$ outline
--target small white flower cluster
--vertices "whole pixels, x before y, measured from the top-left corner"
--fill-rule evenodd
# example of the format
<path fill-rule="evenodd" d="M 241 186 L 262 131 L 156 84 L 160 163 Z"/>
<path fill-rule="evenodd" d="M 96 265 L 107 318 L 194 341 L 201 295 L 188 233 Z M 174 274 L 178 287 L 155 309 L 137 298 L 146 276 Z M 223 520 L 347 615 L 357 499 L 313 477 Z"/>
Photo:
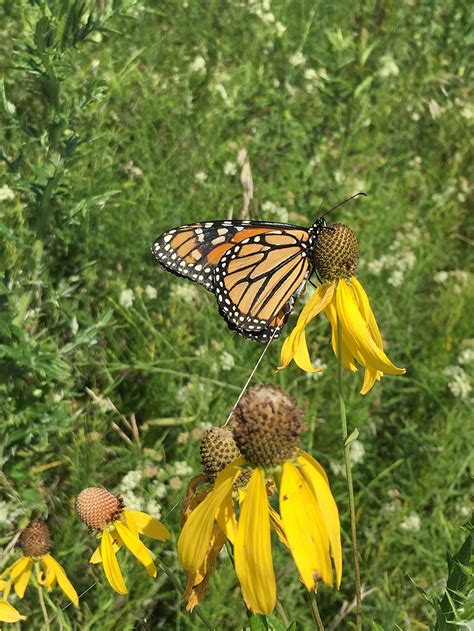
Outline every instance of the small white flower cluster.
<path fill-rule="evenodd" d="M 381 57 L 381 64 L 378 75 L 382 78 L 387 78 L 391 76 L 397 76 L 399 73 L 399 68 L 395 62 L 392 56 L 387 54 Z"/>
<path fill-rule="evenodd" d="M 443 371 L 443 375 L 449 378 L 447 385 L 453 396 L 463 399 L 467 399 L 472 389 L 470 377 L 461 366 L 447 366 Z"/>
<path fill-rule="evenodd" d="M 132 179 L 140 177 L 143 175 L 143 171 L 138 167 L 134 164 L 132 160 L 129 160 L 124 167 L 124 171 L 129 174 L 131 175 Z"/>
<path fill-rule="evenodd" d="M 304 78 L 306 81 L 306 91 L 311 92 L 315 89 L 324 87 L 324 82 L 328 80 L 329 77 L 325 68 L 313 69 L 315 68 L 307 68 L 304 72 Z"/>
<path fill-rule="evenodd" d="M 132 307 L 135 299 L 135 295 L 132 289 L 123 289 L 120 294 L 119 299 L 119 304 L 124 308 L 128 308 Z"/>
<path fill-rule="evenodd" d="M 147 298 L 151 300 L 153 300 L 157 298 L 157 292 L 156 288 L 150 285 L 146 285 L 144 292 Z"/>
<path fill-rule="evenodd" d="M 399 287 L 403 284 L 406 273 L 410 271 L 414 266 L 416 262 L 416 256 L 411 248 L 417 243 L 421 235 L 420 230 L 409 223 L 404 225 L 404 230 L 397 233 L 396 238 L 388 248 L 388 254 L 383 255 L 379 258 L 369 262 L 367 265 L 369 272 L 376 276 L 380 276 L 383 271 L 389 271 L 391 272 L 387 280 L 388 283 L 395 287 Z"/>
<path fill-rule="evenodd" d="M 433 278 L 434 282 L 440 284 L 444 284 L 451 283 L 453 292 L 458 295 L 462 292 L 465 287 L 469 284 L 471 279 L 471 275 L 469 271 L 456 269 L 448 271 L 443 270 L 436 273 Z"/>
<path fill-rule="evenodd" d="M 206 69 L 206 62 L 203 56 L 199 55 L 197 55 L 191 63 L 189 67 L 190 67 L 191 72 L 200 73 L 200 72 L 204 72 Z"/>
<path fill-rule="evenodd" d="M 230 353 L 226 351 L 223 351 L 220 357 L 220 361 L 219 362 L 222 370 L 225 371 L 230 371 L 235 365 L 235 361 L 234 356 Z"/>
<path fill-rule="evenodd" d="M 171 294 L 174 299 L 181 301 L 187 304 L 191 304 L 199 300 L 199 291 L 193 284 L 183 282 L 174 284 L 171 290 Z"/>
<path fill-rule="evenodd" d="M 135 490 L 141 482 L 142 476 L 142 470 L 131 470 L 123 478 L 119 486 L 119 492 L 127 509 L 143 511 L 144 505 L 143 498 L 135 493 Z"/>
<path fill-rule="evenodd" d="M 269 200 L 263 202 L 261 207 L 263 212 L 270 216 L 270 218 L 279 222 L 286 223 L 288 222 L 288 212 L 286 208 Z"/>
<path fill-rule="evenodd" d="M 13 190 L 5 184 L 1 187 L 0 188 L 0 202 L 6 201 L 10 201 L 14 200 L 15 196 L 15 194 Z"/>
<path fill-rule="evenodd" d="M 297 51 L 289 57 L 289 64 L 295 67 L 301 66 L 306 64 L 306 58 L 301 51 Z"/>
<path fill-rule="evenodd" d="M 248 0 L 248 4 L 247 4 L 249 12 L 257 16 L 265 24 L 273 28 L 277 37 L 281 37 L 286 30 L 286 26 L 277 20 L 271 9 L 271 4 L 270 0 Z"/>
<path fill-rule="evenodd" d="M 194 174 L 194 180 L 197 184 L 201 184 L 201 185 L 205 183 L 208 177 L 206 173 L 203 171 L 199 171 Z"/>
<path fill-rule="evenodd" d="M 420 517 L 417 513 L 413 511 L 399 524 L 399 528 L 407 532 L 418 532 L 421 527 L 421 521 Z"/>
<path fill-rule="evenodd" d="M 236 163 L 231 161 L 227 161 L 224 165 L 223 170 L 224 174 L 228 176 L 232 176 L 236 175 L 237 171 L 237 165 Z"/>

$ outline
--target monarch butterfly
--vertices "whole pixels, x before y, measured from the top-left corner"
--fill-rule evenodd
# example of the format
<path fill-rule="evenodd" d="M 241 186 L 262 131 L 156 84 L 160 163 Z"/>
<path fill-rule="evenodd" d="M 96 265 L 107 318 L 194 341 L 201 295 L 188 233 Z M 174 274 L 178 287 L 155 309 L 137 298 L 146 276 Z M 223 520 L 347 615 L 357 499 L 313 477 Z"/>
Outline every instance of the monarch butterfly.
<path fill-rule="evenodd" d="M 306 281 L 314 270 L 313 253 L 315 244 L 321 231 L 329 229 L 324 219 L 327 214 L 357 195 L 353 195 L 328 211 L 308 228 L 282 223 L 245 220 L 232 220 L 210 221 L 180 226 L 163 233 L 153 243 L 152 252 L 158 262 L 175 275 L 187 278 L 200 284 L 216 295 L 220 313 L 230 328 L 237 331 L 241 336 L 261 342 L 277 337 L 293 309 L 295 299 L 304 292 Z"/>

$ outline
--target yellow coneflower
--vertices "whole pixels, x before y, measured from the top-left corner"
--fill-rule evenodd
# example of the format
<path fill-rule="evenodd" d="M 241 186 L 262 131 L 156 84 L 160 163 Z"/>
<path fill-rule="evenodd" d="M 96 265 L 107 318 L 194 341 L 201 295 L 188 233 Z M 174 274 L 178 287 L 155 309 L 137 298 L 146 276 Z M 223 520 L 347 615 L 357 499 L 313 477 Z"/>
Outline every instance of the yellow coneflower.
<path fill-rule="evenodd" d="M 366 293 L 354 274 L 359 260 L 359 250 L 357 240 L 352 230 L 341 224 L 334 224 L 324 229 L 317 239 L 314 249 L 314 263 L 323 281 L 302 311 L 295 327 L 283 345 L 281 353 L 281 368 L 286 367 L 293 359 L 299 367 L 308 372 L 316 372 L 311 363 L 306 341 L 305 329 L 311 320 L 324 310 L 330 321 L 332 329 L 332 345 L 335 355 L 339 356 L 337 327 L 339 321 L 341 326 L 342 346 L 341 350 L 343 365 L 352 372 L 357 371 L 356 362 L 366 369 L 361 394 L 366 394 L 384 374 L 404 374 L 405 370 L 394 365 L 383 351 L 382 338 Z"/>
<path fill-rule="evenodd" d="M 19 543 L 24 555 L 0 574 L 0 579 L 4 579 L 6 583 L 4 590 L 4 598 L 8 597 L 12 585 L 17 596 L 22 599 L 30 579 L 33 568 L 35 568 L 38 583 L 50 592 L 57 584 L 74 605 L 78 607 L 79 601 L 77 593 L 68 578 L 63 568 L 49 553 L 51 538 L 47 525 L 42 521 L 37 520 L 30 523 L 21 534 Z"/>
<path fill-rule="evenodd" d="M 255 613 L 268 614 L 274 609 L 276 598 L 276 584 L 272 559 L 271 526 L 290 550 L 302 581 L 308 590 L 315 590 L 320 580 L 332 586 L 334 565 L 336 585 L 340 585 L 342 570 L 339 515 L 326 475 L 320 464 L 308 454 L 298 449 L 298 439 L 305 426 L 293 399 L 277 388 L 265 386 L 249 389 L 235 409 L 231 422 L 233 436 L 242 456 L 235 459 L 218 474 L 212 488 L 191 513 L 185 523 L 178 541 L 178 554 L 183 567 L 189 572 L 199 572 L 206 562 L 217 523 L 220 530 L 234 546 L 235 569 L 247 607 Z M 238 490 L 239 517 L 235 511 L 233 490 L 243 468 L 251 468 L 251 474 L 246 488 Z M 274 488 L 279 495 L 279 513 L 270 506 L 268 498 Z"/>
<path fill-rule="evenodd" d="M 76 506 L 79 515 L 90 530 L 98 532 L 101 542 L 89 561 L 94 564 L 102 563 L 106 577 L 113 590 L 120 594 L 128 594 L 127 589 L 116 556 L 119 549 L 124 545 L 144 566 L 151 577 L 155 577 L 157 572 L 151 553 L 140 540 L 139 533 L 157 540 L 167 540 L 171 537 L 168 529 L 160 522 L 151 516 L 143 512 L 125 509 L 122 499 L 99 487 L 90 487 L 83 490 L 77 497 Z"/>

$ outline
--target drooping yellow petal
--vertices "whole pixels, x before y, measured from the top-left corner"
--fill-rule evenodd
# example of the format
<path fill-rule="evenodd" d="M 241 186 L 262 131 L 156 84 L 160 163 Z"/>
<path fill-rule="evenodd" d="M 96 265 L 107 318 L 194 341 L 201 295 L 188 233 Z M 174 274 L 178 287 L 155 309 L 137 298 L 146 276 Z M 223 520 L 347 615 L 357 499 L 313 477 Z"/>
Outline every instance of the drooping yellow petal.
<path fill-rule="evenodd" d="M 69 580 L 63 568 L 49 553 L 41 558 L 42 563 L 55 575 L 58 584 L 63 592 L 77 608 L 79 605 L 79 601 L 78 594 Z"/>
<path fill-rule="evenodd" d="M 213 489 L 193 511 L 185 522 L 177 543 L 178 556 L 183 567 L 190 572 L 197 572 L 204 561 L 211 540 L 216 516 L 227 495 L 231 493 L 233 484 L 241 472 L 240 467 L 246 460 L 239 458 L 227 466 L 216 478 Z"/>
<path fill-rule="evenodd" d="M 343 339 L 347 342 L 350 349 L 353 346 L 358 350 L 364 361 L 364 367 L 370 367 L 388 374 L 403 374 L 406 370 L 398 368 L 392 363 L 381 349 L 377 345 L 370 333 L 369 328 L 362 315 L 353 294 L 353 290 L 348 285 L 344 279 L 340 279 L 337 285 L 336 294 L 336 308 L 341 322 Z"/>
<path fill-rule="evenodd" d="M 232 497 L 232 493 L 228 493 L 224 498 L 216 515 L 216 521 L 228 540 L 233 544 L 234 544 L 237 532 L 237 521 L 235 516 L 233 499 Z"/>
<path fill-rule="evenodd" d="M 367 295 L 361 284 L 354 275 L 350 280 L 352 286 L 354 290 L 354 293 L 364 319 L 367 323 L 371 334 L 374 340 L 381 350 L 383 348 L 383 344 L 381 334 L 378 326 Z"/>
<path fill-rule="evenodd" d="M 113 548 L 115 555 L 123 545 L 123 543 L 118 533 L 114 527 L 110 532 L 113 544 Z M 101 543 L 99 545 L 90 557 L 89 562 L 92 564 L 97 564 L 102 562 L 101 549 Z"/>
<path fill-rule="evenodd" d="M 26 616 L 21 615 L 14 607 L 5 600 L 0 600 L 0 621 L 7 623 L 14 623 L 18 622 L 22 620 L 26 620 Z"/>
<path fill-rule="evenodd" d="M 276 584 L 272 560 L 270 522 L 268 500 L 262 468 L 258 467 L 253 472 L 247 487 L 247 491 L 238 522 L 237 535 L 234 548 L 235 564 L 236 573 L 240 583 L 243 597 L 248 608 L 255 613 L 264 614 L 269 614 L 273 611 L 276 600 Z"/>
<path fill-rule="evenodd" d="M 328 585 L 332 585 L 332 570 L 329 552 L 329 540 L 325 525 L 322 520 L 319 507 L 313 494 L 305 479 L 295 466 L 287 460 L 283 465 L 280 490 L 280 512 L 286 537 L 293 557 L 298 569 L 302 580 L 308 590 L 314 590 L 318 581 L 322 579 Z"/>
<path fill-rule="evenodd" d="M 113 549 L 112 538 L 109 532 L 104 529 L 102 533 L 101 546 L 101 555 L 105 574 L 113 590 L 120 594 L 125 595 L 127 591 L 122 574 Z"/>
<path fill-rule="evenodd" d="M 288 338 L 286 338 L 281 350 L 281 364 L 280 369 L 284 368 L 294 359 L 301 368 L 308 372 L 315 372 L 321 369 L 314 369 L 311 364 L 307 347 L 305 336 L 305 329 L 309 322 L 324 309 L 331 302 L 334 292 L 334 283 L 327 285 L 322 285 L 318 288 L 302 311 L 295 327 L 290 334 Z"/>
<path fill-rule="evenodd" d="M 155 577 L 157 573 L 153 559 L 149 551 L 141 541 L 126 525 L 119 521 L 115 521 L 114 525 L 124 544 L 137 559 L 141 563 L 142 563 L 151 577 Z"/>
<path fill-rule="evenodd" d="M 326 307 L 325 312 L 331 324 L 331 344 L 335 355 L 338 357 L 337 321 L 337 313 L 335 303 L 335 299 Z M 342 358 L 344 367 L 352 372 L 357 372 L 357 368 L 354 361 L 354 357 L 345 343 L 344 339 L 342 339 Z"/>
<path fill-rule="evenodd" d="M 48 591 L 52 591 L 52 590 L 56 583 L 56 577 L 52 567 L 45 562 L 44 557 L 40 558 L 41 570 L 37 571 L 37 579 L 39 584 L 47 588 Z"/>
<path fill-rule="evenodd" d="M 171 535 L 167 528 L 159 521 L 146 513 L 133 510 L 124 511 L 126 523 L 130 528 L 132 520 L 134 522 L 139 533 L 154 539 L 163 541 L 170 539 Z"/>
<path fill-rule="evenodd" d="M 11 572 L 10 578 L 13 583 L 15 592 L 20 599 L 22 599 L 30 578 L 33 565 L 33 559 L 30 557 L 22 557 Z"/>
<path fill-rule="evenodd" d="M 325 475 L 323 476 L 320 471 L 321 467 L 309 454 L 302 452 L 297 458 L 300 468 L 301 473 L 312 490 L 317 500 L 321 513 L 322 519 L 325 524 L 329 540 L 336 573 L 336 582 L 338 588 L 340 586 L 342 574 L 342 557 L 340 527 L 339 512 Z"/>

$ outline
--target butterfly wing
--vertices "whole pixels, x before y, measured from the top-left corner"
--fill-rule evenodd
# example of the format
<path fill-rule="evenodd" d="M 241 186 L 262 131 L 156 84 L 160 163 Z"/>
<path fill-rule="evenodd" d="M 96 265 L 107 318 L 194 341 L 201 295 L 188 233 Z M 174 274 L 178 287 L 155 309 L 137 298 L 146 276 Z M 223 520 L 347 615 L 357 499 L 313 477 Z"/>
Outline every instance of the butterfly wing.
<path fill-rule="evenodd" d="M 155 257 L 163 266 L 176 275 L 188 278 L 201 284 L 210 291 L 214 291 L 214 279 L 213 274 L 216 266 L 225 252 L 244 239 L 251 235 L 262 234 L 285 224 L 245 221 L 234 221 L 229 220 L 207 222 L 184 225 L 168 231 L 159 236 L 155 241 L 152 247 L 152 252 Z"/>
<path fill-rule="evenodd" d="M 166 232 L 156 239 L 152 247 L 152 253 L 163 266 L 171 272 L 199 283 L 217 296 L 220 312 L 230 327 L 245 337 L 263 342 L 278 334 L 292 310 L 295 297 L 304 290 L 304 282 L 309 273 L 307 250 L 310 235 L 306 229 L 286 224 L 250 221 L 232 221 L 228 220 L 199 223 L 181 226 Z"/>
<path fill-rule="evenodd" d="M 277 337 L 293 308 L 295 298 L 302 293 L 310 270 L 307 254 L 308 232 L 302 229 L 292 227 L 276 229 L 261 235 L 251 235 L 225 252 L 215 270 L 215 292 L 221 313 L 230 327 L 236 330 L 245 337 L 264 342 L 273 337 Z"/>

